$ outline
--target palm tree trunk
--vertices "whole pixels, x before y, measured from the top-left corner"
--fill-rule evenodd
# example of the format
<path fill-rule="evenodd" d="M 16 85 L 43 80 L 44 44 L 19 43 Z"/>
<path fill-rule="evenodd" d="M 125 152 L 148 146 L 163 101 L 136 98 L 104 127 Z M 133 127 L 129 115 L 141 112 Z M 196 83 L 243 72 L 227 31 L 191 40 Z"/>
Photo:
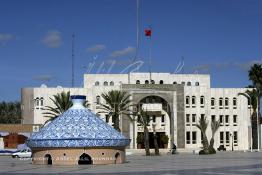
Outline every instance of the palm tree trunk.
<path fill-rule="evenodd" d="M 115 129 L 120 132 L 121 132 L 119 125 L 119 116 L 117 115 L 112 116 L 113 118 L 113 123 L 114 129 Z"/>
<path fill-rule="evenodd" d="M 144 144 L 145 146 L 146 156 L 150 156 L 149 140 L 149 132 L 147 126 L 144 126 Z"/>
<path fill-rule="evenodd" d="M 201 133 L 203 134 L 203 149 L 206 154 L 210 153 L 209 152 L 209 148 L 208 150 L 209 146 L 207 137 L 205 133 Z"/>
<path fill-rule="evenodd" d="M 154 132 L 154 143 L 155 151 L 155 155 L 159 155 L 159 147 L 158 146 L 156 134 Z"/>

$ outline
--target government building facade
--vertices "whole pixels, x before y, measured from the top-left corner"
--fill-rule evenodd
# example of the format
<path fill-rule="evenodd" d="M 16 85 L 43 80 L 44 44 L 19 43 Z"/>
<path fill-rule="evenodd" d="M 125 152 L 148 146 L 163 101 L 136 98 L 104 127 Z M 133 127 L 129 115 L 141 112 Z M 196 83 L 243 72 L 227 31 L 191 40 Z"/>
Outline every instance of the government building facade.
<path fill-rule="evenodd" d="M 214 148 L 217 149 L 221 144 L 228 150 L 248 150 L 251 146 L 251 126 L 250 115 L 252 111 L 247 98 L 238 94 L 246 91 L 246 88 L 211 88 L 210 81 L 210 76 L 205 74 L 181 74 L 159 73 L 132 73 L 128 74 L 84 74 L 84 88 L 71 88 L 57 87 L 53 88 L 44 86 L 31 88 L 22 88 L 21 93 L 22 116 L 23 124 L 44 124 L 48 118 L 43 115 L 44 107 L 53 105 L 50 99 L 54 95 L 63 91 L 70 91 L 71 95 L 86 95 L 91 110 L 95 113 L 99 113 L 99 103 L 105 103 L 100 94 L 113 90 L 122 90 L 127 92 L 131 95 L 129 99 L 133 102 L 132 110 L 137 111 L 139 107 L 147 112 L 150 119 L 149 125 L 150 139 L 150 147 L 153 147 L 153 132 L 158 136 L 158 141 L 160 148 L 165 148 L 160 140 L 161 135 L 167 135 L 169 139 L 167 148 L 171 148 L 173 143 L 180 149 L 191 150 L 200 149 L 202 146 L 201 142 L 202 138 L 201 131 L 195 126 L 201 117 L 206 117 L 208 124 L 207 132 L 206 133 L 209 141 L 212 135 L 211 126 L 212 120 L 220 120 L 220 126 L 214 137 L 215 141 Z M 127 116 L 122 116 L 120 120 L 121 131 L 126 137 L 131 139 L 129 149 L 138 149 L 137 138 L 143 131 L 143 127 L 139 125 L 136 121 L 132 122 Z M 112 124 L 112 119 L 107 114 L 96 114 L 109 124 Z"/>

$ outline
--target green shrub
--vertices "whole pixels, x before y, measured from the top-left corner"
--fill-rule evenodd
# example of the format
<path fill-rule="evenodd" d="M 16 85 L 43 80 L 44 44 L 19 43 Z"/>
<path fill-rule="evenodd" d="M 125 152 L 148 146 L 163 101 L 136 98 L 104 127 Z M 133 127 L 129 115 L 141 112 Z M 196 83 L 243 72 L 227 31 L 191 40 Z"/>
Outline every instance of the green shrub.
<path fill-rule="evenodd" d="M 144 134 L 142 133 L 138 133 L 137 138 L 136 137 L 137 144 L 143 144 L 144 142 Z"/>
<path fill-rule="evenodd" d="M 162 143 L 164 144 L 168 144 L 169 138 L 167 135 L 162 135 L 161 138 L 160 138 Z"/>

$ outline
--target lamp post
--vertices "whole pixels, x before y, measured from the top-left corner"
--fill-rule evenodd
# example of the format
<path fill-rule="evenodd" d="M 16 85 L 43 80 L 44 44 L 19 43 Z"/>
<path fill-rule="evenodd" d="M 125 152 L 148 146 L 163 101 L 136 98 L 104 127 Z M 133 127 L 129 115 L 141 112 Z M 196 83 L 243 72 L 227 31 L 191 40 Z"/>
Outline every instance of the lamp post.
<path fill-rule="evenodd" d="M 260 149 L 260 136 L 259 121 L 259 109 L 258 111 L 259 105 L 259 98 L 257 95 L 257 138 L 258 142 L 257 140 L 258 144 L 257 142 L 258 152 Z M 258 89 L 257 91 L 259 92 Z"/>
<path fill-rule="evenodd" d="M 234 144 L 234 134 L 230 133 L 230 135 L 232 138 L 232 151 L 234 151 L 234 146 L 233 148 Z"/>

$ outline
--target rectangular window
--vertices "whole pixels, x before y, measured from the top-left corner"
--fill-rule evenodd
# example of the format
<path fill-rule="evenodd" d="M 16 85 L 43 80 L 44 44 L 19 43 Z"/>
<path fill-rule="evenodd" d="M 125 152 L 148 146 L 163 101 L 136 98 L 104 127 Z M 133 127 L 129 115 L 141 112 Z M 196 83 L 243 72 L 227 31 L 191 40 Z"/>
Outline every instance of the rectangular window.
<path fill-rule="evenodd" d="M 223 99 L 221 97 L 219 100 L 219 108 L 222 109 L 223 107 Z"/>
<path fill-rule="evenodd" d="M 233 125 L 236 126 L 237 126 L 237 115 L 233 115 Z"/>
<path fill-rule="evenodd" d="M 109 123 L 109 119 L 110 119 L 109 115 L 106 115 L 106 123 Z"/>
<path fill-rule="evenodd" d="M 226 146 L 229 146 L 230 142 L 230 134 L 227 130 L 226 135 Z"/>
<path fill-rule="evenodd" d="M 238 144 L 238 140 L 237 131 L 234 131 L 234 146 L 237 146 Z"/>
<path fill-rule="evenodd" d="M 164 123 L 165 123 L 165 116 L 163 114 L 161 117 L 161 122 Z"/>
<path fill-rule="evenodd" d="M 190 101 L 189 103 L 190 99 L 189 96 L 186 96 L 186 107 L 189 107 L 189 105 Z"/>
<path fill-rule="evenodd" d="M 224 143 L 224 133 L 222 132 L 220 132 L 220 144 L 223 145 Z"/>
<path fill-rule="evenodd" d="M 186 114 L 186 125 L 189 126 L 190 124 L 190 114 Z"/>
<path fill-rule="evenodd" d="M 216 119 L 216 116 L 215 115 L 211 115 L 211 120 L 213 123 Z"/>
<path fill-rule="evenodd" d="M 201 119 L 204 119 L 205 115 L 206 114 L 201 114 Z"/>
<path fill-rule="evenodd" d="M 237 107 L 237 99 L 235 98 L 233 98 L 233 108 L 236 109 Z"/>
<path fill-rule="evenodd" d="M 196 97 L 194 96 L 192 96 L 192 107 L 195 107 L 196 103 Z"/>
<path fill-rule="evenodd" d="M 220 119 L 219 117 L 220 122 L 220 126 L 221 126 L 225 125 L 222 123 L 224 123 L 223 119 L 223 115 L 220 115 Z"/>
<path fill-rule="evenodd" d="M 225 115 L 225 125 L 228 126 L 229 126 L 229 115 Z"/>
<path fill-rule="evenodd" d="M 188 130 L 186 133 L 186 143 L 189 144 L 190 144 L 190 132 Z"/>
<path fill-rule="evenodd" d="M 192 114 L 192 124 L 193 126 L 196 125 L 196 114 Z"/>
<path fill-rule="evenodd" d="M 154 116 L 152 117 L 153 123 L 156 123 L 156 116 Z"/>
<path fill-rule="evenodd" d="M 211 109 L 214 109 L 215 107 L 215 99 L 213 98 L 211 98 Z"/>
<path fill-rule="evenodd" d="M 196 144 L 197 136 L 197 135 L 196 131 L 193 131 L 192 134 L 192 144 Z"/>

